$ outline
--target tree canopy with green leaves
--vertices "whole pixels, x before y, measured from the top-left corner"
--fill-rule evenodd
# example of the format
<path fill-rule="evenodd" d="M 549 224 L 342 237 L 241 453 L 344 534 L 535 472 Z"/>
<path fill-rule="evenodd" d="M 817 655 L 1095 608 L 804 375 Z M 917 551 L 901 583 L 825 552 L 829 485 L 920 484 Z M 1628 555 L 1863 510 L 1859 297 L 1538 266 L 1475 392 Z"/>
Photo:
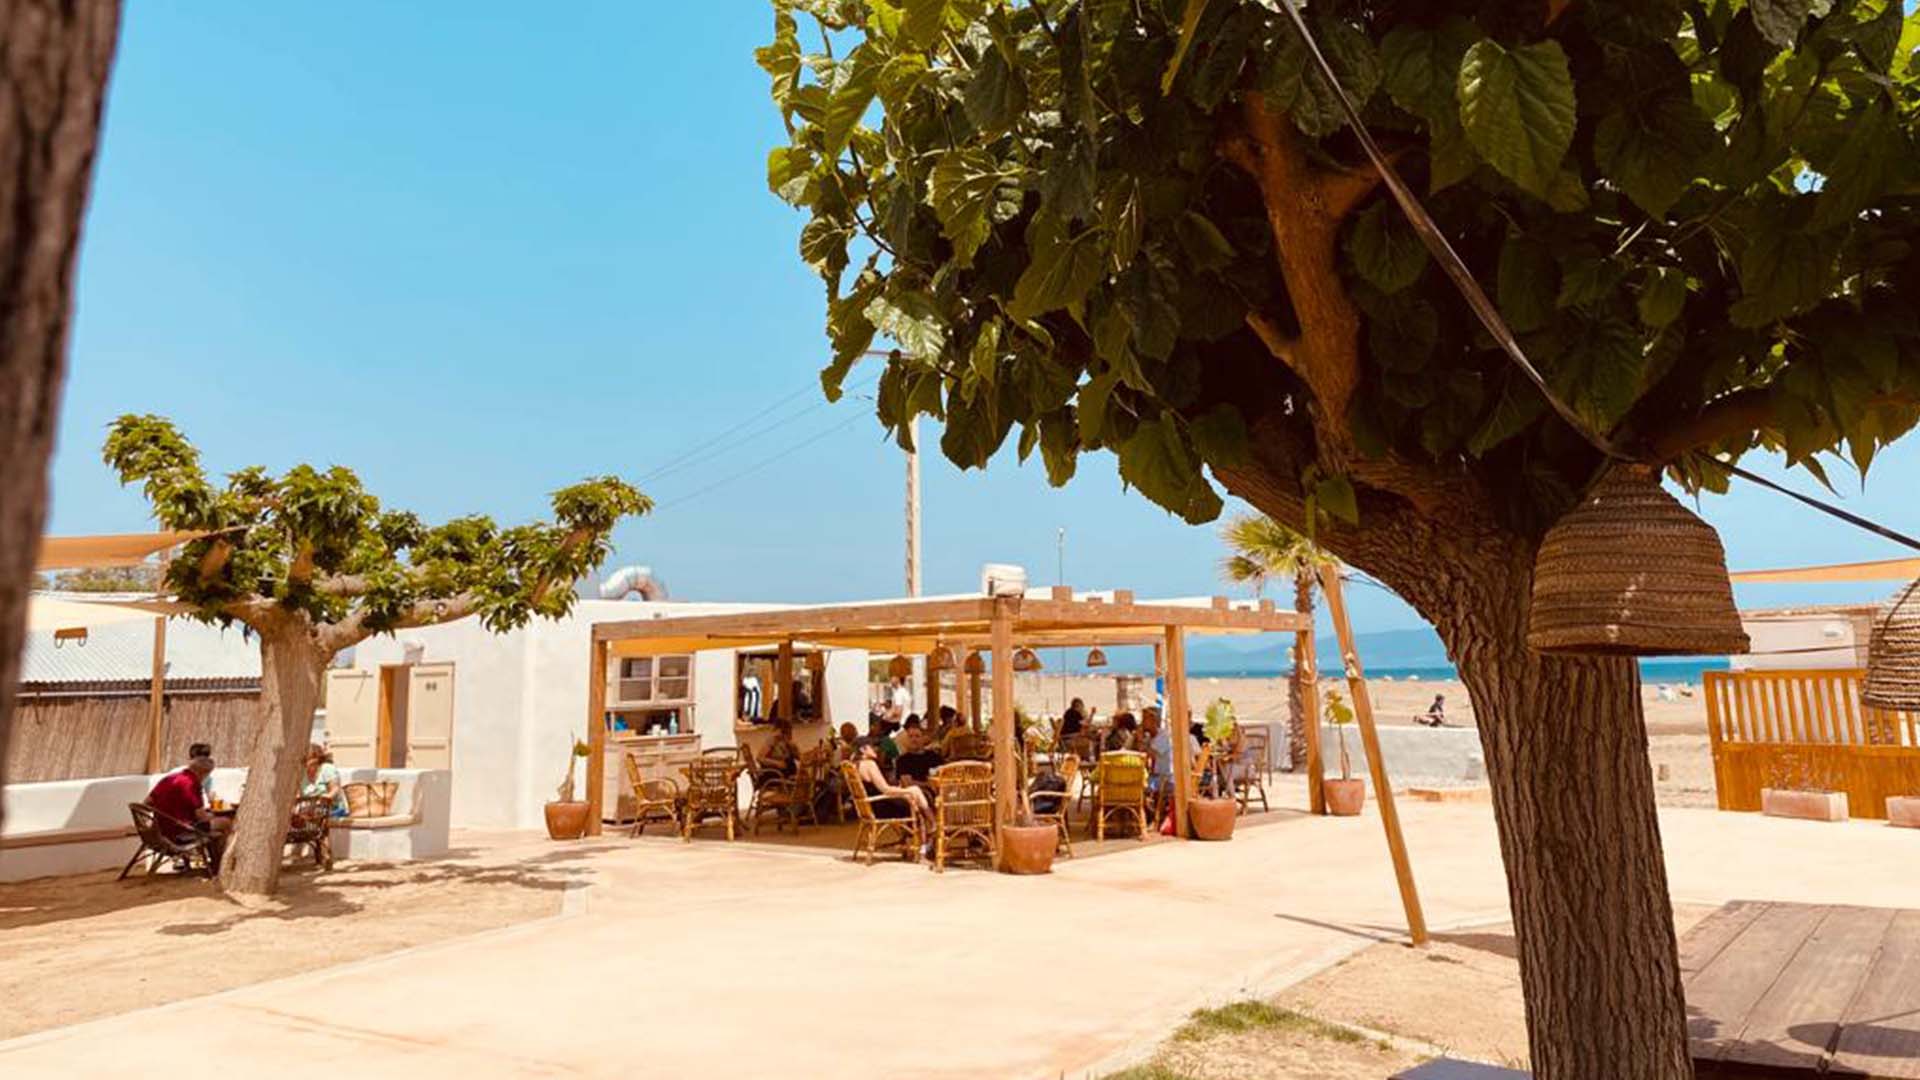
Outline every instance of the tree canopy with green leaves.
<path fill-rule="evenodd" d="M 1064 484 L 1083 450 L 1111 449 L 1127 484 L 1190 522 L 1217 516 L 1223 487 L 1391 585 L 1438 627 L 1473 694 L 1512 890 L 1536 1076 L 1686 1076 L 1684 1021 L 1633 666 L 1623 659 L 1540 657 L 1524 647 L 1528 586 L 1539 539 L 1604 464 L 1597 437 L 1699 489 L 1725 486 L 1724 462 L 1762 448 L 1825 480 L 1835 458 L 1861 469 L 1920 418 L 1920 25 L 1894 0 L 1549 0 L 1409 4 L 1316 0 L 1304 12 L 1314 38 L 1376 139 L 1585 433 L 1553 411 L 1481 324 L 1390 196 L 1278 0 L 774 0 L 773 39 L 757 53 L 788 135 L 768 156 L 769 187 L 805 215 L 799 252 L 826 282 L 829 398 L 877 338 L 895 345 L 879 383 L 878 418 L 904 440 L 916 415 L 942 422 L 941 451 L 960 467 L 982 467 L 1011 436 Z"/>
<path fill-rule="evenodd" d="M 138 482 L 162 527 L 205 534 L 185 544 L 164 569 L 162 588 L 189 606 L 192 617 L 221 624 L 244 623 L 259 635 L 263 662 L 263 730 L 249 774 L 247 797 L 221 875 L 228 891 L 268 894 L 276 881 L 283 834 L 325 669 L 336 654 L 374 635 L 475 616 L 496 633 L 511 630 L 537 617 L 560 618 L 572 611 L 575 580 L 592 571 L 609 554 L 609 533 L 622 518 L 651 510 L 650 499 L 616 477 L 602 477 L 558 490 L 552 497 L 553 521 L 502 528 L 485 516 L 468 516 L 430 527 L 410 512 L 385 509 L 345 467 L 295 466 L 277 477 L 257 466 L 238 469 L 219 485 L 207 477 L 195 448 L 163 417 L 127 415 L 110 426 L 103 459 L 127 485 Z"/>

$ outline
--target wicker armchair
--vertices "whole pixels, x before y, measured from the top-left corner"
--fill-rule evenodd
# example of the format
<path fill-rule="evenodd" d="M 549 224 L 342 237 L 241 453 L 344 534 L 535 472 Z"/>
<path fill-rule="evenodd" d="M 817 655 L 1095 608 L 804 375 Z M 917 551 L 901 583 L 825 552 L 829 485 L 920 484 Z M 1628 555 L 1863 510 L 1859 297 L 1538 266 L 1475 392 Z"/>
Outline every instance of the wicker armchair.
<path fill-rule="evenodd" d="M 315 865 L 322 869 L 330 869 L 334 862 L 330 839 L 332 820 L 333 799 L 328 795 L 298 797 L 293 807 L 285 845 L 294 847 L 297 856 L 304 847 L 311 856 Z"/>
<path fill-rule="evenodd" d="M 1229 793 L 1237 798 L 1240 814 L 1250 813 L 1252 798 L 1257 794 L 1263 812 L 1269 811 L 1269 807 L 1264 785 L 1265 776 L 1270 769 L 1269 763 L 1270 743 L 1268 734 L 1263 730 L 1256 729 L 1245 732 L 1239 752 L 1232 763 L 1229 775 Z"/>
<path fill-rule="evenodd" d="M 1084 732 L 1066 738 L 1061 744 L 1064 752 L 1077 758 L 1079 762 L 1093 763 L 1097 761 L 1095 736 Z M 1070 783 L 1068 790 L 1069 797 L 1074 799 L 1077 806 L 1084 806 L 1093 796 L 1097 769 L 1091 768 L 1078 774 L 1078 790 Z"/>
<path fill-rule="evenodd" d="M 143 803 L 129 803 L 129 809 L 140 844 L 116 880 L 123 880 L 144 857 L 148 860 L 146 872 L 150 877 L 163 862 L 176 859 L 212 878 L 217 872 L 217 866 L 211 852 L 208 835 L 195 830 L 191 825 L 162 814 Z"/>
<path fill-rule="evenodd" d="M 1131 818 L 1141 839 L 1145 839 L 1147 814 L 1146 807 L 1147 770 L 1144 757 L 1135 751 L 1113 751 L 1102 755 L 1096 770 L 1093 823 L 1096 840 L 1104 841 L 1109 820 Z"/>
<path fill-rule="evenodd" d="M 925 841 L 920 820 L 909 806 L 905 808 L 905 816 L 879 816 L 852 762 L 843 762 L 840 767 L 844 784 L 854 803 L 858 823 L 853 854 L 871 865 L 876 849 L 883 846 L 900 848 L 906 861 L 916 860 Z"/>
<path fill-rule="evenodd" d="M 940 766 L 931 772 L 931 782 L 936 790 L 933 870 L 942 873 L 946 861 L 954 855 L 956 844 L 961 850 L 984 855 L 991 864 L 998 852 L 992 765 L 983 762 L 963 761 Z"/>
<path fill-rule="evenodd" d="M 1062 844 L 1068 856 L 1072 856 L 1070 832 L 1069 826 L 1075 787 L 1080 778 L 1079 757 L 1069 752 L 1060 760 L 1057 767 L 1057 774 L 1064 784 L 1060 792 L 1023 791 L 1029 813 L 1036 824 L 1054 824 L 1059 830 Z M 1034 799 L 1046 798 L 1052 800 L 1052 809 L 1042 811 L 1034 806 Z"/>
<path fill-rule="evenodd" d="M 670 778 L 646 779 L 635 755 L 625 754 L 624 761 L 626 775 L 633 790 L 635 813 L 631 836 L 638 837 L 642 835 L 647 824 L 656 821 L 665 821 L 671 824 L 676 833 L 681 832 L 681 792 L 678 784 Z"/>
<path fill-rule="evenodd" d="M 775 769 L 762 765 L 749 744 L 741 743 L 738 750 L 751 786 L 752 794 L 747 813 L 747 821 L 751 823 L 754 833 L 758 835 L 761 822 L 767 816 L 775 817 L 776 831 L 782 830 L 787 820 L 794 820 L 797 833 L 798 826 L 795 804 L 794 782 Z"/>
<path fill-rule="evenodd" d="M 719 818 L 725 826 L 728 841 L 734 840 L 739 822 L 737 780 L 741 767 L 737 755 L 729 753 L 725 756 L 706 754 L 688 766 L 689 781 L 681 823 L 682 840 L 690 843 L 693 831 L 709 819 Z"/>

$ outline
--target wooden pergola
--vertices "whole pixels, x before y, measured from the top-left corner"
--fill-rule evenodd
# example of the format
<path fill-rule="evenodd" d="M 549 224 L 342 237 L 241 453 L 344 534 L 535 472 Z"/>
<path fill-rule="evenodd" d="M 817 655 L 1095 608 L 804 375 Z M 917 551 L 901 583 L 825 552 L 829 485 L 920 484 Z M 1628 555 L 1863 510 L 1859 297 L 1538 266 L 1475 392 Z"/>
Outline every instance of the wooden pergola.
<path fill-rule="evenodd" d="M 1165 716 L 1173 732 L 1176 836 L 1186 837 L 1186 804 L 1193 795 L 1188 739 L 1177 737 L 1192 722 L 1186 675 L 1187 635 L 1294 633 L 1302 664 L 1309 716 L 1318 717 L 1312 620 L 1291 610 L 1277 610 L 1270 600 L 1234 603 L 1221 596 L 1197 601 L 1136 602 L 1131 592 L 1080 593 L 1058 585 L 1042 595 L 937 597 L 708 615 L 661 617 L 594 624 L 590 648 L 587 713 L 591 756 L 587 787 L 589 833 L 601 832 L 606 752 L 605 699 L 610 658 L 698 652 L 711 649 L 777 649 L 776 686 L 791 685 L 796 645 L 859 649 L 882 654 L 926 655 L 944 647 L 956 657 L 979 651 L 990 655 L 992 760 L 999 819 L 1007 822 L 1015 817 L 1018 786 L 1014 723 L 1014 653 L 1017 648 L 1152 645 L 1165 680 Z M 1391 852 L 1415 943 L 1426 936 L 1349 629 L 1336 570 L 1325 578 Z M 1307 724 L 1310 810 L 1324 814 L 1323 764 L 1317 723 Z M 938 672 L 929 671 L 930 701 L 939 702 Z M 960 695 L 959 710 L 967 714 L 967 694 Z"/>

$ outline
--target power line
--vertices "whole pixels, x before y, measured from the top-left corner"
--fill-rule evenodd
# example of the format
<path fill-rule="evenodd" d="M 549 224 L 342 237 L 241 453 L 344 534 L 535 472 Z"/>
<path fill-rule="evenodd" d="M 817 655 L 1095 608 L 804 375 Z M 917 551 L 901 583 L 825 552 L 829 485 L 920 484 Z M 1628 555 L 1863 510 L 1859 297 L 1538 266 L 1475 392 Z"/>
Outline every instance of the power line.
<path fill-rule="evenodd" d="M 656 508 L 655 512 L 678 506 L 753 474 L 767 467 L 784 461 L 797 451 L 814 444 L 867 418 L 867 413 L 857 413 L 843 421 L 750 466 L 703 487 L 663 503 Z"/>
<path fill-rule="evenodd" d="M 807 384 L 713 436 L 701 441 L 641 476 L 639 482 L 648 483 L 705 463 L 704 453 L 726 442 L 741 432 L 759 424 L 758 430 L 733 445 L 737 447 L 747 445 L 771 432 L 815 412 L 831 403 L 821 399 L 768 424 L 760 424 L 761 420 L 802 396 L 819 390 L 818 383 L 810 379 Z M 848 389 L 865 387 L 876 379 L 875 375 L 850 385 Z"/>

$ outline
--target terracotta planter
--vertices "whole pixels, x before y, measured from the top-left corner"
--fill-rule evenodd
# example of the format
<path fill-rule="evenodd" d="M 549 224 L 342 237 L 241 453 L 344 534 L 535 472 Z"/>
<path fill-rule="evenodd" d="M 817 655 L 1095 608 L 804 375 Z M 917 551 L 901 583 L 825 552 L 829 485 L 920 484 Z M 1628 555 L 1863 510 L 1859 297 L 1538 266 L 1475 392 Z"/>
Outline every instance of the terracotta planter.
<path fill-rule="evenodd" d="M 1788 790 L 1763 788 L 1761 794 L 1762 812 L 1767 815 L 1818 821 L 1846 821 L 1849 815 L 1848 797 L 1844 792 Z"/>
<path fill-rule="evenodd" d="M 567 840 L 578 839 L 585 835 L 588 823 L 589 805 L 586 801 L 554 801 L 545 804 L 545 820 L 549 836 L 555 840 Z"/>
<path fill-rule="evenodd" d="M 1886 799 L 1886 812 L 1889 825 L 1910 828 L 1920 828 L 1920 796 L 1893 796 Z"/>
<path fill-rule="evenodd" d="M 998 832 L 1002 871 L 1013 874 L 1049 874 L 1058 844 L 1059 834 L 1057 826 L 1049 825 L 1003 825 Z"/>
<path fill-rule="evenodd" d="M 1327 779 L 1324 784 L 1325 799 L 1329 813 L 1335 816 L 1358 816 L 1364 807 L 1366 796 L 1365 780 L 1358 778 L 1346 779 Z"/>
<path fill-rule="evenodd" d="M 1223 841 L 1232 839 L 1236 820 L 1237 804 L 1233 799 L 1197 797 L 1188 802 L 1188 820 L 1193 839 L 1205 841 Z"/>

